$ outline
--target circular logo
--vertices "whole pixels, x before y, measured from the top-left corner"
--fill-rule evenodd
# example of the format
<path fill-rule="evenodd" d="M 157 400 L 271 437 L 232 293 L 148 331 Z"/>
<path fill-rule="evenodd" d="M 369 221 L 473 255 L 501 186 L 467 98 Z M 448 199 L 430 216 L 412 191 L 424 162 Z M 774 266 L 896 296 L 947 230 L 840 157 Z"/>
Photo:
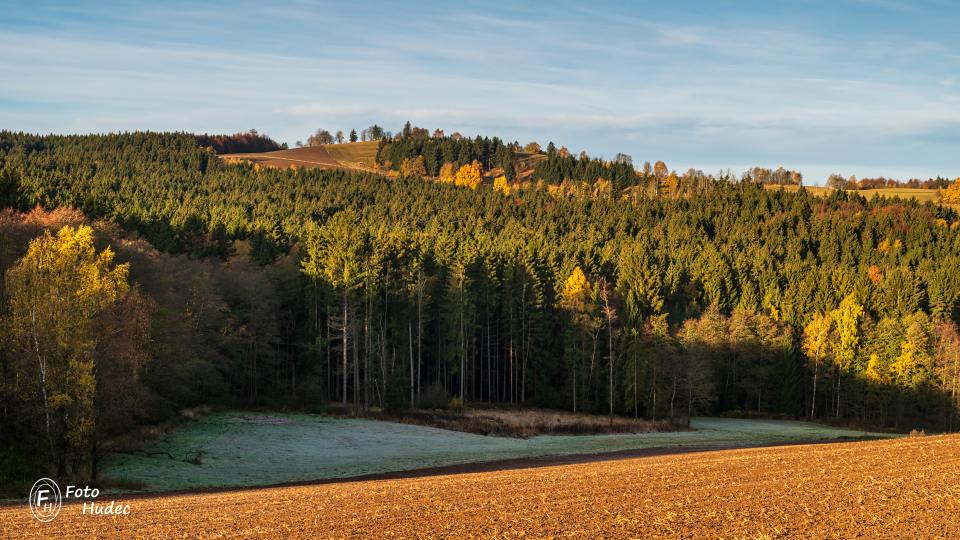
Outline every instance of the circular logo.
<path fill-rule="evenodd" d="M 55 481 L 49 478 L 40 478 L 33 486 L 30 492 L 29 502 L 31 511 L 34 517 L 41 522 L 49 522 L 56 518 L 60 511 L 62 503 L 61 498 L 61 493 L 59 487 Z"/>

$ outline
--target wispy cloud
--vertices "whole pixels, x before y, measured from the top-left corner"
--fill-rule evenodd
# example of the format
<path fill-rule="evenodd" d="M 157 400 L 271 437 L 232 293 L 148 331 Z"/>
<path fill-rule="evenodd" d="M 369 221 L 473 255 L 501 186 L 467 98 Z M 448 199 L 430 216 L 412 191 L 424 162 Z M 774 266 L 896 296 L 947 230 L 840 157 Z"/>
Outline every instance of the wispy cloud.
<path fill-rule="evenodd" d="M 959 174 L 955 133 L 960 129 L 960 99 L 954 75 L 960 60 L 960 45 L 949 37 L 960 16 L 940 3 L 905 3 L 893 0 L 764 4 L 764 9 L 730 8 L 707 2 L 682 2 L 672 9 L 660 4 L 624 5 L 611 3 L 489 6 L 430 3 L 397 4 L 292 2 L 223 4 L 77 5 L 45 1 L 14 7 L 0 23 L 0 127 L 38 131 L 106 131 L 128 129 L 171 129 L 229 131 L 254 127 L 292 143 L 319 127 L 350 129 L 377 122 L 392 130 L 408 119 L 423 125 L 523 140 L 550 140 L 606 157 L 623 150 L 640 159 L 664 159 L 679 168 L 720 163 L 773 163 L 812 168 L 869 164 L 914 174 Z M 829 8 L 830 21 L 815 11 Z"/>

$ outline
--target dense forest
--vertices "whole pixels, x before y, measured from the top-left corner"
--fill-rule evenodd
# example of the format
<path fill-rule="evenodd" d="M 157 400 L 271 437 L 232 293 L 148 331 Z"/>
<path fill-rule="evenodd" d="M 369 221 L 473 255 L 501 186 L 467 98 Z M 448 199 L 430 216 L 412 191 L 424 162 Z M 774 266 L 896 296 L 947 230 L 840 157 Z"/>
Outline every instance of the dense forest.
<path fill-rule="evenodd" d="M 231 135 L 196 135 L 197 142 L 201 147 L 210 148 L 219 154 L 269 152 L 284 149 L 286 145 L 281 145 L 266 135 L 260 134 L 254 129 L 248 132 Z"/>
<path fill-rule="evenodd" d="M 904 200 L 867 199 L 838 190 L 825 197 L 765 188 L 748 174 L 739 178 L 698 175 L 681 190 L 651 169 L 654 187 L 632 197 L 606 197 L 523 186 L 504 191 L 482 184 L 468 189 L 411 175 L 388 176 L 340 170 L 281 170 L 223 163 L 191 135 L 146 133 L 86 136 L 41 136 L 2 131 L 0 142 L 0 266 L 4 276 L 0 309 L 0 481 L 21 482 L 39 469 L 70 475 L 92 474 L 102 445 L 112 437 L 197 404 L 401 409 L 491 402 L 678 420 L 694 414 L 748 414 L 801 416 L 880 427 L 954 430 L 960 397 L 960 218 L 950 208 Z M 381 143 L 381 159 L 394 164 L 434 147 L 431 166 L 443 167 L 448 150 L 457 163 L 486 159 L 484 167 L 497 167 L 507 146 L 495 139 L 461 139 L 421 137 L 418 149 L 402 150 L 416 135 L 401 135 Z"/>
<path fill-rule="evenodd" d="M 484 170 L 499 168 L 511 182 L 516 176 L 513 167 L 516 144 L 506 144 L 497 137 L 490 138 L 477 136 L 473 139 L 461 137 L 457 134 L 446 137 L 439 131 L 430 137 L 423 128 L 413 128 L 408 124 L 396 138 L 382 138 L 378 149 L 377 160 L 384 168 L 406 173 L 415 167 L 419 167 L 419 174 L 424 176 L 439 177 L 444 164 L 449 164 L 455 169 L 474 162 L 480 163 Z"/>

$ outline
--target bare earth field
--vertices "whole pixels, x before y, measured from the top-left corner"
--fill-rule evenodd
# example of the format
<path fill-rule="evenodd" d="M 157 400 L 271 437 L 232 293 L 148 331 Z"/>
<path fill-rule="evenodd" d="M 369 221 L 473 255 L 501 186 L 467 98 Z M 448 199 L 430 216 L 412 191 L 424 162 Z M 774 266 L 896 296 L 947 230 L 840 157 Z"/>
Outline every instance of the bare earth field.
<path fill-rule="evenodd" d="M 263 166 L 283 169 L 293 167 L 304 169 L 350 169 L 374 171 L 377 150 L 379 142 L 365 142 L 336 144 L 280 150 L 271 152 L 223 154 L 221 157 L 226 163 L 249 162 Z"/>
<path fill-rule="evenodd" d="M 8 536 L 27 538 L 101 537 L 149 538 L 163 537 L 480 538 L 562 537 L 581 538 L 854 538 L 960 538 L 960 435 L 878 441 L 729 450 L 468 474 L 126 499 L 131 515 L 108 517 L 83 515 L 78 504 L 65 505 L 56 521 L 44 524 L 34 521 L 25 505 L 0 507 L 0 529 Z"/>
<path fill-rule="evenodd" d="M 288 168 L 292 166 L 305 169 L 330 169 L 343 168 L 343 165 L 333 158 L 323 146 L 317 146 L 260 153 L 248 153 L 226 154 L 220 157 L 228 163 L 233 162 L 247 161 L 264 166 L 278 168 Z"/>

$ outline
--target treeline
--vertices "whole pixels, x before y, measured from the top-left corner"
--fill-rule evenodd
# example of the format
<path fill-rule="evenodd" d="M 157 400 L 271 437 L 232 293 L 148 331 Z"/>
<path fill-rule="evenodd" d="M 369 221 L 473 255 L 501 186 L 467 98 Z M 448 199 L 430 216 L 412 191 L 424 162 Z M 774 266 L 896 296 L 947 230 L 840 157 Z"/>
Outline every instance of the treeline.
<path fill-rule="evenodd" d="M 559 191 L 568 193 L 582 190 L 585 185 L 591 193 L 595 191 L 619 194 L 627 190 L 649 192 L 656 196 L 664 194 L 689 195 L 696 191 L 705 189 L 709 175 L 697 170 L 691 169 L 681 175 L 668 169 L 662 161 L 657 161 L 655 165 L 645 162 L 640 170 L 635 169 L 631 156 L 619 152 L 613 161 L 590 157 L 584 151 L 575 157 L 566 147 L 558 147 L 551 141 L 544 151 L 537 142 L 531 142 L 522 147 L 518 142 L 507 143 L 496 137 L 490 138 L 478 136 L 472 139 L 456 133 L 446 137 L 442 130 L 436 130 L 431 134 L 427 129 L 414 126 L 407 122 L 402 131 L 393 137 L 387 136 L 381 140 L 377 156 L 378 165 L 389 171 L 395 171 L 405 176 L 445 177 L 444 171 L 456 171 L 467 165 L 479 166 L 481 172 L 504 177 L 507 183 L 513 183 L 521 172 L 526 180 L 559 187 Z M 801 185 L 803 176 L 797 171 L 754 167 L 743 174 L 742 179 L 761 184 L 786 185 Z"/>
<path fill-rule="evenodd" d="M 377 154 L 377 162 L 386 169 L 407 173 L 415 162 L 420 162 L 423 176 L 440 177 L 442 167 L 446 164 L 452 164 L 454 170 L 477 161 L 486 172 L 497 167 L 507 179 L 512 181 L 515 177 L 514 163 L 515 145 L 507 145 L 498 138 L 477 137 L 472 139 L 462 137 L 457 134 L 447 137 L 441 132 L 437 132 L 432 136 L 428 136 L 425 129 L 411 127 L 408 122 L 404 130 L 392 139 L 388 138 L 382 139 Z"/>
<path fill-rule="evenodd" d="M 17 209 L 72 207 L 119 226 L 99 241 L 98 254 L 111 244 L 117 264 L 130 262 L 127 293 L 119 290 L 110 307 L 136 289 L 158 307 L 150 311 L 150 341 L 129 346 L 150 356 L 135 371 L 149 384 L 151 407 L 134 422 L 158 418 L 182 406 L 215 402 L 316 407 L 337 402 L 360 408 L 444 407 L 451 399 L 513 403 L 659 418 L 725 413 L 786 414 L 901 428 L 954 429 L 960 390 L 960 349 L 956 329 L 960 299 L 960 220 L 952 209 L 910 201 L 869 200 L 843 190 L 818 198 L 805 191 L 769 190 L 751 180 L 692 175 L 700 186 L 683 197 L 566 197 L 530 185 L 505 192 L 485 185 L 466 190 L 451 184 L 342 171 L 280 170 L 223 164 L 187 135 L 142 133 L 99 136 L 39 136 L 0 132 L 0 198 Z M 40 387 L 20 340 L 2 342 L 4 385 L 21 380 L 29 389 L 4 395 L 4 433 L 22 418 L 21 430 L 46 449 Z M 21 235 L 3 268 L 15 268 L 36 228 Z M 1 309 L 12 314 L 14 302 L 8 285 Z M 151 256 L 127 255 L 131 241 Z M 160 251 L 150 249 L 130 235 L 139 234 Z"/>
<path fill-rule="evenodd" d="M 367 128 L 363 129 L 358 137 L 356 129 L 351 129 L 348 136 L 341 130 L 337 130 L 335 134 L 323 128 L 318 128 L 313 134 L 308 137 L 306 146 L 319 146 L 329 144 L 342 144 L 348 141 L 352 144 L 359 141 L 377 141 L 394 136 L 389 131 L 385 131 L 381 126 L 374 124 Z M 296 143 L 296 147 L 303 147 L 304 145 L 299 139 Z"/>
<path fill-rule="evenodd" d="M 549 184 L 561 184 L 564 180 L 593 183 L 599 180 L 609 183 L 616 192 L 638 185 L 641 181 L 641 177 L 634 168 L 631 162 L 625 160 L 618 162 L 608 162 L 595 158 L 591 159 L 585 153 L 576 158 L 569 154 L 565 149 L 555 150 L 551 148 L 547 151 L 547 159 L 538 161 L 534 167 L 532 177 L 536 180 L 541 180 Z M 652 176 L 646 180 L 653 180 Z"/>
<path fill-rule="evenodd" d="M 866 178 L 857 179 L 853 174 L 847 178 L 839 174 L 831 174 L 827 181 L 827 186 L 835 189 L 862 190 L 889 188 L 927 189 L 936 190 L 946 189 L 951 183 L 951 179 L 940 177 L 923 180 L 917 179 L 911 179 L 907 181 L 901 181 L 894 179 L 882 177 Z"/>
<path fill-rule="evenodd" d="M 254 128 L 248 132 L 229 135 L 195 135 L 197 143 L 203 148 L 211 148 L 218 154 L 268 152 L 284 149 L 286 145 L 281 145 L 269 137 L 258 133 Z"/>

